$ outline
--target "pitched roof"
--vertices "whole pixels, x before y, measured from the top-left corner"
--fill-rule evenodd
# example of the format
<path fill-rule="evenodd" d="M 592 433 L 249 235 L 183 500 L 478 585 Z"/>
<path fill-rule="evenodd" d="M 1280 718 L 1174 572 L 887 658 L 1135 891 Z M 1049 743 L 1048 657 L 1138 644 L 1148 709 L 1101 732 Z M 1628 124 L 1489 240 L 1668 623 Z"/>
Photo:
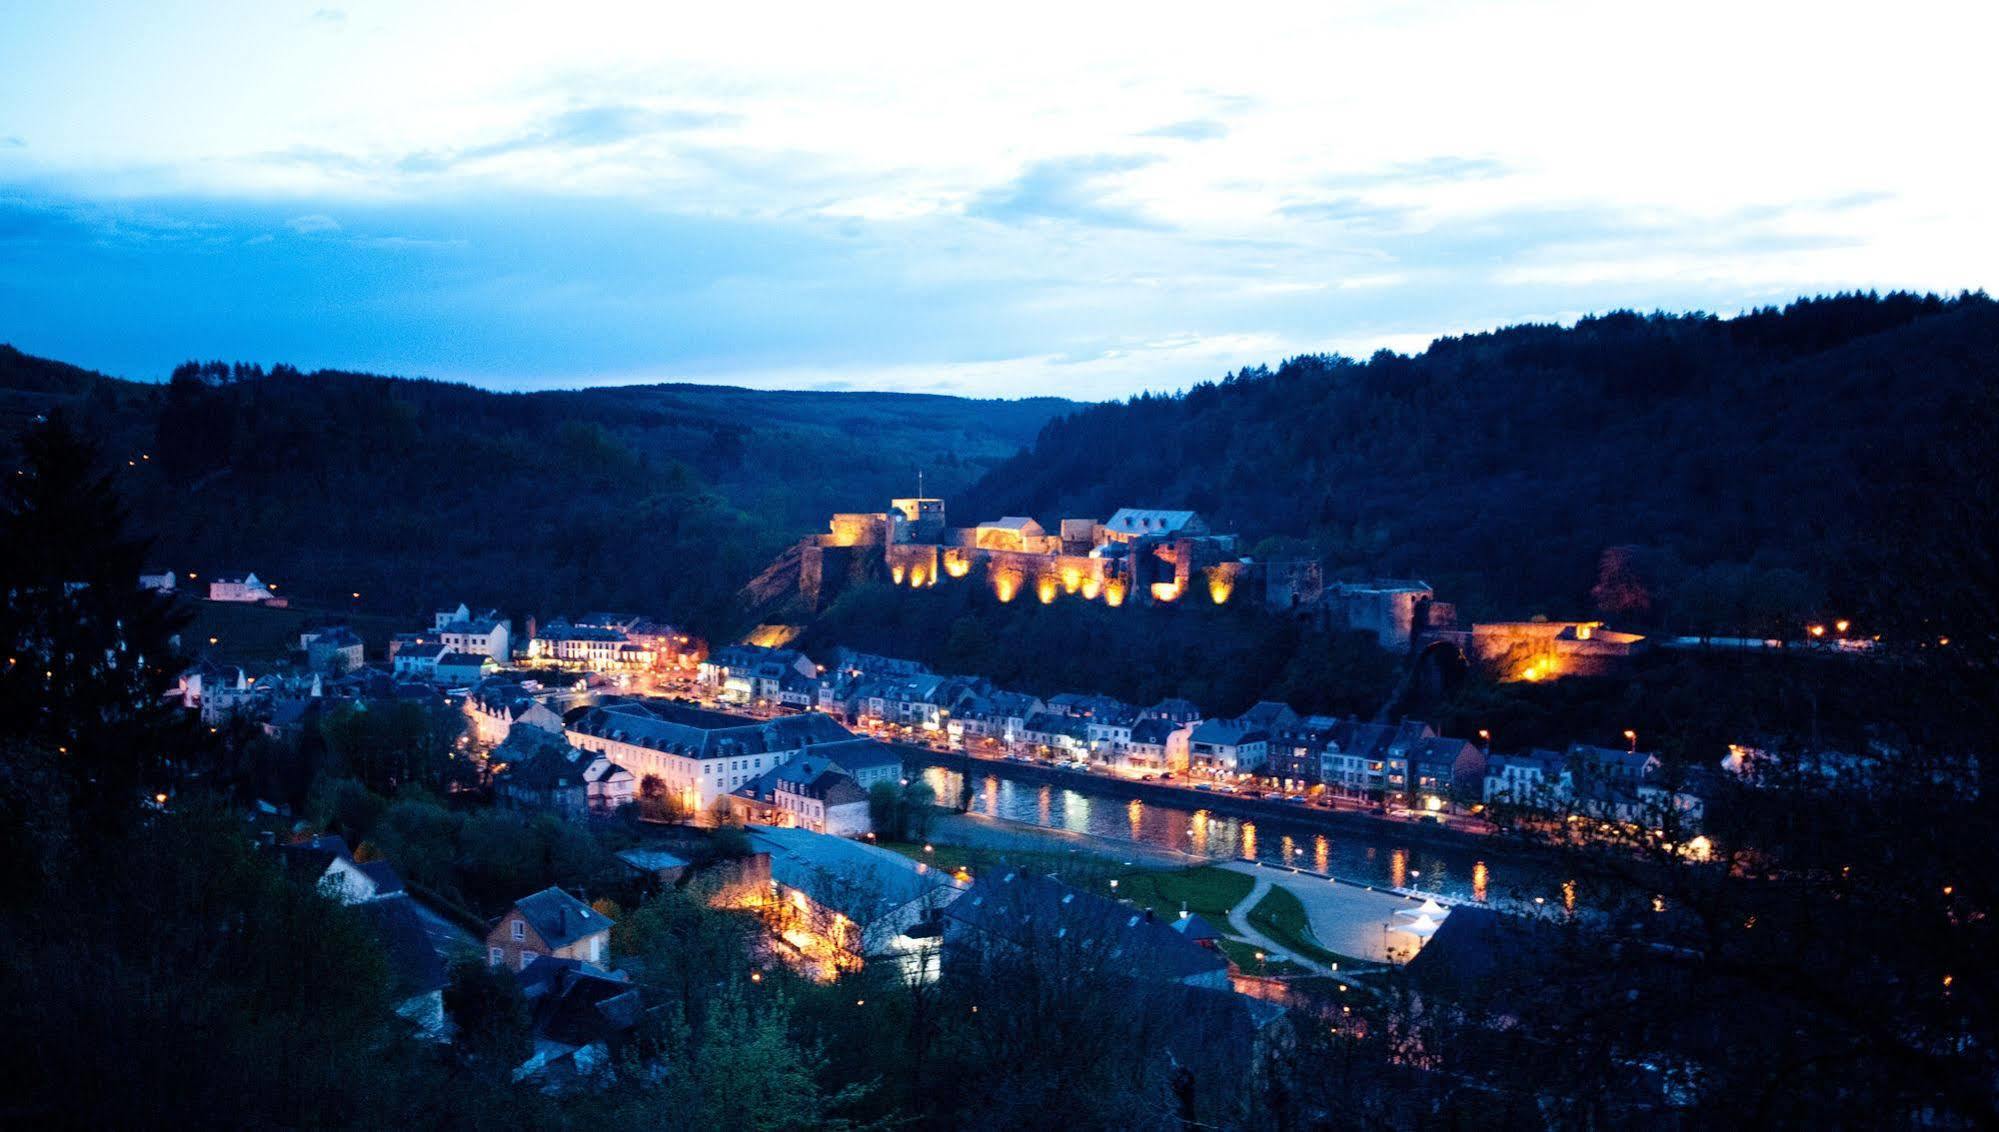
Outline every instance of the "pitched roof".
<path fill-rule="evenodd" d="M 369 922 L 387 958 L 393 987 L 399 998 L 407 998 L 442 989 L 448 982 L 446 968 L 433 943 L 421 915 L 410 896 L 398 890 L 395 894 L 354 905 Z"/>
<path fill-rule="evenodd" d="M 514 907 L 551 949 L 561 948 L 582 938 L 610 929 L 612 921 L 560 888 L 552 887 L 516 901 Z"/>
<path fill-rule="evenodd" d="M 814 711 L 761 721 L 661 700 L 648 700 L 596 707 L 568 725 L 578 733 L 610 739 L 664 752 L 706 759 L 792 751 L 853 740 L 856 736 L 830 717 Z"/>
<path fill-rule="evenodd" d="M 1198 514 L 1191 510 L 1164 510 L 1133 508 L 1121 508 L 1104 524 L 1108 528 L 1122 533 L 1167 532 L 1177 531 L 1194 520 Z"/>
<path fill-rule="evenodd" d="M 1052 878 L 1014 871 L 982 877 L 961 897 L 945 909 L 945 915 L 968 928 L 1021 947 L 1061 939 L 1103 954 L 1115 969 L 1146 977 L 1178 980 L 1226 969 L 1227 960 L 1165 924 L 1147 917 L 1144 911 L 1064 884 Z"/>
<path fill-rule="evenodd" d="M 944 872 L 885 849 L 852 840 L 802 829 L 758 826 L 746 830 L 754 846 L 771 856 L 771 876 L 778 883 L 802 892 L 822 906 L 838 911 L 860 924 L 868 924 L 890 910 L 908 905 L 942 888 L 957 887 Z"/>
<path fill-rule="evenodd" d="M 1130 741 L 1134 744 L 1155 745 L 1163 746 L 1169 737 L 1183 725 L 1168 719 L 1153 717 L 1139 720 L 1132 725 Z"/>

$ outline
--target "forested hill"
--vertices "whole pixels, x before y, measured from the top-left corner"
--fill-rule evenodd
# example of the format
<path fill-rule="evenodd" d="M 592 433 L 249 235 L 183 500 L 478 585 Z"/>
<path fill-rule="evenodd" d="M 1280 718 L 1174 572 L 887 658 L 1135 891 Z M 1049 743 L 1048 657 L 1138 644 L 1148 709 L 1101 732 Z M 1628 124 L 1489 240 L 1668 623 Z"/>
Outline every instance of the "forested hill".
<path fill-rule="evenodd" d="M 1631 544 L 1655 598 L 1685 582 L 1689 591 L 1774 585 L 1839 590 L 1841 556 L 1854 526 L 1892 509 L 1897 495 L 1928 489 L 1891 470 L 1973 401 L 1989 407 L 1999 380 L 1999 307 L 1981 294 L 1951 299 L 1897 294 L 1824 297 L 1731 318 L 1613 313 L 1566 328 L 1530 325 L 1440 340 L 1414 358 L 1384 352 L 1365 362 L 1317 355 L 1243 371 L 1184 393 L 1092 406 L 1048 423 L 1031 448 L 994 469 L 953 505 L 959 515 L 1104 515 L 1123 505 L 1198 508 L 1266 554 L 1310 548 L 1346 575 L 1423 576 L 1476 616 L 1586 613 L 1604 549 Z"/>
<path fill-rule="evenodd" d="M 61 407 L 103 443 L 140 520 L 157 537 L 156 565 L 181 571 L 256 570 L 297 600 L 348 606 L 359 591 L 363 610 L 407 615 L 459 597 L 525 615 L 624 606 L 680 618 L 714 631 L 730 630 L 736 589 L 784 545 L 823 525 L 829 511 L 884 506 L 890 496 L 914 492 L 919 466 L 932 490 L 955 492 L 1026 443 L 1046 420 L 1072 403 L 1053 399 L 997 401 L 882 393 L 782 392 L 680 384 L 505 395 L 442 382 L 213 363 L 183 366 L 166 385 L 118 380 L 0 347 L 0 444 L 35 414 Z"/>

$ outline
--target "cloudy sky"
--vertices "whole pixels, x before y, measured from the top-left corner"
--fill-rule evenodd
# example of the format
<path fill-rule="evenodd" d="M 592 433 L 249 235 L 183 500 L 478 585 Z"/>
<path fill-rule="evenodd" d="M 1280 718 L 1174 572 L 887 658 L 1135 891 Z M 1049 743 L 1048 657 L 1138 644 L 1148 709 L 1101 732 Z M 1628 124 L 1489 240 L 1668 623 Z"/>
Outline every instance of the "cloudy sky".
<path fill-rule="evenodd" d="M 433 376 L 506 389 L 652 381 L 1106 397 L 1185 384 L 1300 352 L 1418 349 L 1434 335 L 1625 307 L 1732 311 L 1841 288 L 1989 289 L 1998 260 L 1989 49 L 1999 38 L 1999 4 L 1979 3 L 1372 3 L 1323 0 L 1293 5 L 635 5 L 0 2 L 0 342 L 134 378 L 159 377 L 185 357 L 214 357 Z"/>

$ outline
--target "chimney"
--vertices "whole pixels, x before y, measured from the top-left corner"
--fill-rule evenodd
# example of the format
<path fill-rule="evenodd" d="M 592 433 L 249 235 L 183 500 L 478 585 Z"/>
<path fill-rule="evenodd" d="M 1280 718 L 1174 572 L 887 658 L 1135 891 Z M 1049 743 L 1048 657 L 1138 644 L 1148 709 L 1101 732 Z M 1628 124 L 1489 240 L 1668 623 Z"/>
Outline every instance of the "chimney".
<path fill-rule="evenodd" d="M 1145 909 L 1144 916 L 1145 922 L 1150 923 L 1155 922 L 1154 910 L 1149 907 Z"/>

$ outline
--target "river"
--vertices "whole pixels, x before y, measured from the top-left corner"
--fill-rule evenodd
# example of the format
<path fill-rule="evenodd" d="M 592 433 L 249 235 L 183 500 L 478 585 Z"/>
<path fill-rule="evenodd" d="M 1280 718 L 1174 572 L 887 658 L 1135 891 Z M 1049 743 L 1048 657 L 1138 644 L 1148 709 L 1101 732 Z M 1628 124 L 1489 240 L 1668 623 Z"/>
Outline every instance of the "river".
<path fill-rule="evenodd" d="M 1056 785 L 1010 779 L 995 770 L 974 770 L 971 811 L 1005 819 L 1117 841 L 1132 841 L 1216 860 L 1240 858 L 1307 869 L 1349 881 L 1434 893 L 1463 900 L 1490 901 L 1529 900 L 1536 896 L 1561 897 L 1560 889 L 1543 869 L 1465 849 L 1399 842 L 1391 835 L 1329 832 L 1310 823 L 1220 816 L 1194 805 L 1181 806 L 1092 795 Z M 921 773 L 942 804 L 959 798 L 960 772 L 933 765 Z"/>

